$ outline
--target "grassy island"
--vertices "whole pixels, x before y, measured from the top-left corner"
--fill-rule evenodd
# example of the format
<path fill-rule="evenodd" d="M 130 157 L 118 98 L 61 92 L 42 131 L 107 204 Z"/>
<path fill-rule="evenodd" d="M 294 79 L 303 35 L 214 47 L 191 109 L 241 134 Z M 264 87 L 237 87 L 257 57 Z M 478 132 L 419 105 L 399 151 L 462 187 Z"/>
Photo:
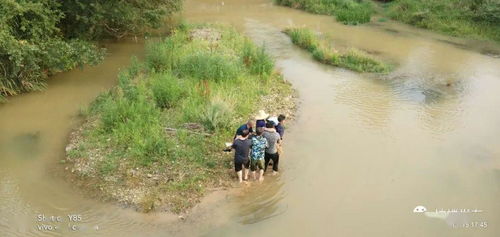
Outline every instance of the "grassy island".
<path fill-rule="evenodd" d="M 346 68 L 358 72 L 384 73 L 390 71 L 391 66 L 375 59 L 367 54 L 355 49 L 350 49 L 345 52 L 341 52 L 333 48 L 330 43 L 331 40 L 325 37 L 320 37 L 312 31 L 306 28 L 289 28 L 284 31 L 291 39 L 293 43 L 299 47 L 304 49 L 311 53 L 314 58 L 315 59 L 320 62 L 331 65 Z"/>
<path fill-rule="evenodd" d="M 144 63 L 135 61 L 119 75 L 118 85 L 108 92 L 101 95 L 86 109 L 82 111 L 85 121 L 81 127 L 72 133 L 69 144 L 66 149 L 68 170 L 72 172 L 74 180 L 86 189 L 93 190 L 96 196 L 144 211 L 160 210 L 180 213 L 195 205 L 208 190 L 229 185 L 232 181 L 232 153 L 223 153 L 224 143 L 231 140 L 238 125 L 245 123 L 252 113 L 260 109 L 286 113 L 294 108 L 291 85 L 283 80 L 282 76 L 274 70 L 274 62 L 264 49 L 255 45 L 248 39 L 231 28 L 215 25 L 182 25 L 168 37 L 148 44 Z"/>

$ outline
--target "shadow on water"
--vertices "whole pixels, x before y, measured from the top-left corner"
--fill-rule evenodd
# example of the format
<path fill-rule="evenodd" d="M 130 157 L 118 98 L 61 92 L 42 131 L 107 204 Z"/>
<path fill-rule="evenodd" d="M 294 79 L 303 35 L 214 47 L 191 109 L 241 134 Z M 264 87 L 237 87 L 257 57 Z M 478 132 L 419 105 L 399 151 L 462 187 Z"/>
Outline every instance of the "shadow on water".
<path fill-rule="evenodd" d="M 41 134 L 40 130 L 35 132 L 29 132 L 14 136 L 10 141 L 6 144 L 4 149 L 9 151 L 14 154 L 16 154 L 13 156 L 23 160 L 30 160 L 36 158 L 37 154 L 39 154 L 40 149 L 41 149 L 40 145 L 41 139 Z"/>

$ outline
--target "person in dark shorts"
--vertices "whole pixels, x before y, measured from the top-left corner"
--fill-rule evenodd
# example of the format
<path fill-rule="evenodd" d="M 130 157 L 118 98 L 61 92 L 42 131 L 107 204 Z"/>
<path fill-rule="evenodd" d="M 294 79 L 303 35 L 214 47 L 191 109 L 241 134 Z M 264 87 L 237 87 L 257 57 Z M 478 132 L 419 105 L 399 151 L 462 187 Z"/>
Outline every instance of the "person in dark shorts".
<path fill-rule="evenodd" d="M 243 176 L 245 180 L 248 179 L 249 158 L 250 149 L 252 145 L 252 141 L 248 139 L 249 134 L 249 130 L 243 130 L 242 135 L 237 137 L 234 141 L 231 147 L 235 150 L 234 163 L 235 171 L 237 174 L 240 184 L 243 180 Z"/>
<path fill-rule="evenodd" d="M 265 128 L 259 127 L 256 131 L 256 135 L 251 138 L 252 143 L 250 159 L 250 169 L 252 173 L 253 179 L 256 180 L 256 174 L 257 168 L 259 171 L 259 181 L 263 182 L 264 178 L 263 176 L 264 172 L 264 166 L 265 150 L 267 147 L 267 139 L 262 136 L 264 129 Z"/>
<path fill-rule="evenodd" d="M 263 137 L 267 139 L 268 146 L 265 151 L 265 163 L 264 172 L 266 171 L 270 161 L 272 160 L 273 162 L 273 175 L 277 174 L 278 170 L 279 158 L 278 148 L 277 147 L 280 142 L 280 136 L 276 131 L 274 122 L 270 121 L 266 124 L 266 129 L 263 134 Z"/>

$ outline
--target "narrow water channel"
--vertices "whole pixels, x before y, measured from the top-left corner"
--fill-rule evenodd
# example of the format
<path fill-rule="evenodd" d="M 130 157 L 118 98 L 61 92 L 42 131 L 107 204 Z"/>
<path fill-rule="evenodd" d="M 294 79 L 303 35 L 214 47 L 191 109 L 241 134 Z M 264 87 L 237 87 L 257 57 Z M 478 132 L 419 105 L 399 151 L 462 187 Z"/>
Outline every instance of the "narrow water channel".
<path fill-rule="evenodd" d="M 500 226 L 500 128 L 500 59 L 480 52 L 499 50 L 495 46 L 449 38 L 392 22 L 376 23 L 353 27 L 336 23 L 332 17 L 314 15 L 287 8 L 274 6 L 270 0 L 244 1 L 187 0 L 183 14 L 188 22 L 216 22 L 232 25 L 266 47 L 275 58 L 279 69 L 300 93 L 300 107 L 297 120 L 287 129 L 281 174 L 260 185 L 254 185 L 213 204 L 210 208 L 179 223 L 162 214 L 145 215 L 87 198 L 59 176 L 65 143 L 70 130 L 79 122 L 77 115 L 80 107 L 87 105 L 98 93 L 114 85 L 118 68 L 127 66 L 131 55 L 142 55 L 143 43 L 125 42 L 108 45 L 110 54 L 102 66 L 57 75 L 51 80 L 47 91 L 15 97 L 0 107 L 0 233 L 12 236 L 262 236 L 500 236 Z M 356 47 L 372 53 L 397 65 L 396 70 L 388 76 L 361 74 L 316 63 L 308 54 L 292 45 L 281 30 L 289 26 L 306 26 L 332 36 L 337 47 Z M 53 215 L 81 214 L 83 218 L 79 224 L 80 230 L 40 231 L 36 229 L 38 214 Z M 412 212 L 417 205 L 424 205 L 429 210 L 468 209 L 482 211 L 477 213 L 451 213 L 447 216 L 429 215 Z M 487 227 L 461 225 L 487 222 Z"/>

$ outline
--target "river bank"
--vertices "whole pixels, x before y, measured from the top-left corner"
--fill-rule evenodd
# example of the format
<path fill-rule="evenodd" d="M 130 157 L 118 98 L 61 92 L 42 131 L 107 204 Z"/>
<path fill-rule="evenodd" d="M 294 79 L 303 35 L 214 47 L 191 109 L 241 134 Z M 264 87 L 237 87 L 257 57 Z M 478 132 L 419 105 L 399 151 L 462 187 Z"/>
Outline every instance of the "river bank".
<path fill-rule="evenodd" d="M 85 121 L 82 126 L 72 133 L 67 148 L 66 168 L 75 182 L 98 198 L 116 202 L 143 212 L 162 211 L 181 213 L 192 207 L 210 190 L 230 187 L 233 183 L 232 154 L 222 152 L 224 142 L 230 141 L 236 127 L 244 122 L 257 110 L 264 109 L 272 114 L 282 113 L 293 119 L 295 102 L 293 89 L 274 68 L 274 63 L 263 47 L 258 47 L 232 29 L 216 25 L 202 26 L 181 25 L 172 35 L 160 41 L 148 43 L 145 62 L 135 62 L 119 75 L 119 85 L 110 91 L 99 96 L 89 108 L 82 111 Z"/>
<path fill-rule="evenodd" d="M 288 0 L 276 0 L 275 3 L 279 5 L 302 10 L 315 14 L 329 15 L 334 16 L 336 20 L 345 24 L 356 25 L 376 21 L 385 22 L 389 18 L 410 25 L 451 36 L 460 37 L 477 40 L 484 40 L 500 43 L 500 26 L 498 23 L 500 20 L 500 3 L 493 1 L 454 1 L 450 0 L 438 1 L 406 0 L 382 1 L 372 1 L 368 0 L 356 1 L 351 0 L 345 1 L 334 1 Z"/>

